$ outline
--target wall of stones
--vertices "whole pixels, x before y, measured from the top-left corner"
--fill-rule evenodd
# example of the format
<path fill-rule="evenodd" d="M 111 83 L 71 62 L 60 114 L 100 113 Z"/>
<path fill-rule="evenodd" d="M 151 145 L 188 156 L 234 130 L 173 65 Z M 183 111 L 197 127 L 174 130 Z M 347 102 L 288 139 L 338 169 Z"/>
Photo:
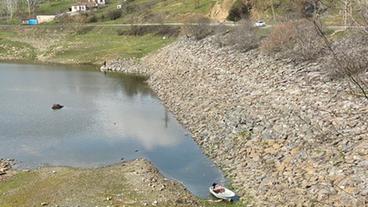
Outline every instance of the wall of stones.
<path fill-rule="evenodd" d="M 268 56 L 257 50 L 253 50 L 246 53 L 240 53 L 230 48 L 218 48 L 211 38 L 199 41 L 184 38 L 139 61 L 113 61 L 101 69 L 140 73 L 150 75 L 149 84 L 168 108 L 190 132 L 203 149 L 226 173 L 231 179 L 238 192 L 245 199 L 250 199 L 257 205 L 292 206 L 302 204 L 306 205 L 361 206 L 368 205 L 368 105 L 366 100 L 355 96 L 349 89 L 349 83 L 342 81 L 332 81 L 327 77 L 319 63 L 305 63 L 296 65 L 290 61 Z"/>

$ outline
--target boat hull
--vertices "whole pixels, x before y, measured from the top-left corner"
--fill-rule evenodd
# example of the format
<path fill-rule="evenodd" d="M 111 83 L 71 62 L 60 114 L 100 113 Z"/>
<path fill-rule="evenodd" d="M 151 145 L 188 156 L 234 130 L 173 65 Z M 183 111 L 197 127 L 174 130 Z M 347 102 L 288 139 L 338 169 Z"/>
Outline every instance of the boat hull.
<path fill-rule="evenodd" d="M 225 191 L 221 193 L 218 193 L 214 192 L 214 191 L 213 187 L 210 187 L 209 190 L 211 194 L 217 198 L 225 200 L 231 200 L 237 195 L 234 192 L 226 188 L 225 189 L 224 187 Z"/>

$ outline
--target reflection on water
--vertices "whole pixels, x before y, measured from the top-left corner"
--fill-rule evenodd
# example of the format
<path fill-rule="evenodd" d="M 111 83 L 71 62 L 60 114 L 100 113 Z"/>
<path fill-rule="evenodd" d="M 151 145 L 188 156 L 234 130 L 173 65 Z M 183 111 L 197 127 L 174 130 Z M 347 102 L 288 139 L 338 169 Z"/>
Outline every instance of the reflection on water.
<path fill-rule="evenodd" d="M 45 164 L 84 167 L 93 167 L 116 163 L 123 159 L 133 159 L 139 157 L 144 157 L 152 161 L 161 171 L 165 175 L 183 182 L 191 191 L 200 196 L 207 196 L 207 186 L 216 180 L 223 180 L 222 175 L 203 154 L 190 137 L 184 135 L 188 133 L 180 126 L 172 115 L 163 107 L 147 85 L 143 82 L 141 77 L 113 74 L 103 74 L 94 70 L 80 69 L 70 69 L 64 66 L 49 66 L 6 64 L 0 64 L 0 157 L 9 158 L 14 158 L 22 162 L 21 167 L 33 167 Z M 50 108 L 53 103 L 59 103 L 66 106 L 61 110 L 53 112 Z"/>

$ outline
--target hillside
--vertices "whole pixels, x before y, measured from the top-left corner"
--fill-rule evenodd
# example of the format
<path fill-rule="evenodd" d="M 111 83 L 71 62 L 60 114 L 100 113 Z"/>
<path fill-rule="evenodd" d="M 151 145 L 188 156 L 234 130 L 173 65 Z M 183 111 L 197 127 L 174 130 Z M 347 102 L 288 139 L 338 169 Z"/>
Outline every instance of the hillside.
<path fill-rule="evenodd" d="M 210 11 L 212 7 L 216 4 L 217 0 L 167 0 L 163 1 L 157 0 L 130 0 L 126 1 L 114 0 L 109 0 L 104 6 L 102 5 L 97 9 L 90 10 L 86 15 L 94 15 L 97 17 L 97 21 L 102 22 L 112 22 L 108 17 L 110 12 L 117 9 L 117 5 L 121 5 L 121 17 L 114 19 L 113 23 L 150 22 L 155 22 L 159 21 L 174 22 L 181 21 L 189 17 L 199 15 L 207 15 Z M 32 8 L 31 16 L 40 15 L 51 15 L 62 14 L 68 12 L 72 5 L 76 5 L 79 1 L 73 0 L 43 0 L 33 7 Z M 20 0 L 13 9 L 13 19 L 11 22 L 16 23 L 20 23 L 20 20 L 29 16 L 27 6 Z M 7 9 L 7 5 L 4 3 L 0 3 L 0 16 L 7 16 L 11 14 Z M 1 20 L 4 21 L 5 17 Z"/>
<path fill-rule="evenodd" d="M 278 21 L 283 21 L 287 18 L 294 18 L 296 14 L 307 1 L 301 0 L 269 0 L 265 1 L 257 0 L 160 0 L 129 0 L 125 1 L 117 0 L 108 0 L 106 5 L 102 5 L 97 9 L 93 9 L 81 16 L 85 16 L 88 23 L 95 23 L 95 22 L 107 24 L 112 23 L 146 23 L 153 22 L 157 23 L 164 22 L 186 22 L 191 21 L 192 17 L 199 16 L 209 17 L 215 21 L 238 20 L 244 18 L 249 18 L 253 20 L 263 19 L 269 22 Z M 59 15 L 68 12 L 72 5 L 77 4 L 78 0 L 43 0 L 33 7 L 32 7 L 30 16 L 41 15 Z M 21 19 L 29 16 L 27 5 L 22 1 L 16 0 L 17 3 L 13 9 L 13 20 L 9 19 L 10 12 L 6 4 L 0 2 L 0 22 L 7 23 L 14 23 L 19 24 Z M 321 0 L 318 4 L 321 9 L 324 10 L 324 16 L 333 17 L 331 21 L 336 20 L 336 14 L 344 7 L 339 1 Z M 112 18 L 110 17 L 112 12 L 117 12 L 120 14 Z M 117 10 L 117 5 L 121 5 L 121 9 Z"/>

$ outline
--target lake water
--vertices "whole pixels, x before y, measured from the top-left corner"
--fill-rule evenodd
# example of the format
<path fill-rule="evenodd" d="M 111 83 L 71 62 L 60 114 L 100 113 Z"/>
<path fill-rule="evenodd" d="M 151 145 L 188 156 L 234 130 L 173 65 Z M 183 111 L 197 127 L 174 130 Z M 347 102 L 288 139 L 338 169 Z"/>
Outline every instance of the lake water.
<path fill-rule="evenodd" d="M 141 78 L 137 77 L 111 73 L 105 74 L 93 69 L 72 68 L 71 66 L 7 64 L 0 64 L 0 158 L 15 158 L 19 163 L 19 167 L 30 168 L 48 165 L 82 167 L 95 167 L 118 163 L 121 159 L 129 160 L 141 157 L 148 159 L 166 176 L 184 183 L 188 189 L 196 195 L 202 197 L 208 197 L 207 187 L 214 181 L 223 182 L 224 178 L 221 173 L 202 152 L 187 132 L 164 107 Z M 60 111 L 54 111 L 50 108 L 55 102 L 66 106 Z"/>

